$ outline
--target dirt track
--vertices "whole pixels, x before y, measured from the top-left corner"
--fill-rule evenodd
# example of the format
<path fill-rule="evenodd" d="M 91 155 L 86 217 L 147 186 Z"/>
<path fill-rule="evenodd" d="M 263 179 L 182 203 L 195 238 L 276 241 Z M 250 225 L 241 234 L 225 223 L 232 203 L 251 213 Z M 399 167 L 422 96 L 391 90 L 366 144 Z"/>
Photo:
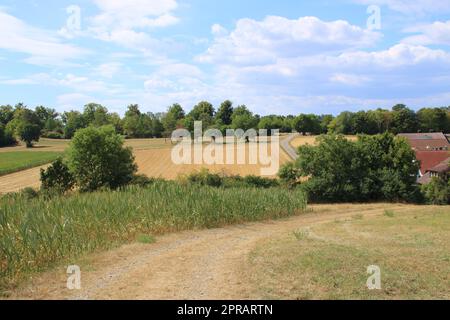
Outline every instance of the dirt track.
<path fill-rule="evenodd" d="M 249 224 L 217 229 L 187 232 L 159 237 L 155 244 L 132 244 L 107 252 L 93 255 L 72 263 L 80 265 L 82 274 L 82 291 L 69 291 L 66 287 L 67 276 L 65 266 L 35 278 L 32 283 L 12 294 L 11 298 L 38 299 L 260 299 L 254 295 L 248 281 L 250 276 L 246 270 L 248 255 L 257 244 L 270 239 L 276 239 L 303 227 L 352 217 L 357 214 L 363 214 L 365 218 L 383 214 L 385 209 L 392 209 L 399 213 L 411 210 L 415 206 L 380 204 L 370 205 L 335 205 L 313 206 L 314 211 L 292 218 L 276 221 Z"/>

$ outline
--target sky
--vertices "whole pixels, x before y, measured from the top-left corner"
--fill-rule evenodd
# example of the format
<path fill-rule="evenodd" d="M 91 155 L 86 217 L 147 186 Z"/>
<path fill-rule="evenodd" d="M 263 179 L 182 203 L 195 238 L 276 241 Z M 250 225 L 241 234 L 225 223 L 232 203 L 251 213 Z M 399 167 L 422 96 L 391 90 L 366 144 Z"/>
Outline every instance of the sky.
<path fill-rule="evenodd" d="M 21 101 L 30 107 L 42 105 L 54 108 L 58 111 L 81 110 L 86 103 L 95 102 L 105 105 L 109 110 L 123 115 L 129 104 L 138 103 L 144 112 L 164 112 L 170 104 L 179 103 L 188 111 L 199 101 L 206 100 L 217 106 L 225 99 L 230 99 L 236 105 L 244 104 L 259 115 L 312 113 L 323 114 L 391 107 L 400 102 L 416 110 L 424 106 L 450 106 L 450 0 L 214 0 L 0 0 L 0 104 L 15 104 Z"/>

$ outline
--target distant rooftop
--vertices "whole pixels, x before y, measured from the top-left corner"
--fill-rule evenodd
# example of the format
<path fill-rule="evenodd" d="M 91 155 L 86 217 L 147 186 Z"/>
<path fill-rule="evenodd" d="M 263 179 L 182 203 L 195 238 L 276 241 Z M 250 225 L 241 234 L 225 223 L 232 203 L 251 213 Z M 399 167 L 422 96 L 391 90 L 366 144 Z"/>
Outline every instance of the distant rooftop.
<path fill-rule="evenodd" d="M 413 134 L 399 134 L 398 136 L 406 138 L 413 149 L 417 151 L 446 151 L 450 150 L 450 143 L 446 136 L 442 133 L 415 133 Z"/>

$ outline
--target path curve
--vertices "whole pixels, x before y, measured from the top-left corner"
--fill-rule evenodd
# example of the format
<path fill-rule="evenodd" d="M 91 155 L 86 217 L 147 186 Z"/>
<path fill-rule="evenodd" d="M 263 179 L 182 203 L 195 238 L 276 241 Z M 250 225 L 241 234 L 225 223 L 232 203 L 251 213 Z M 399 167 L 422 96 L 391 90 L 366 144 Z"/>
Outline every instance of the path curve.
<path fill-rule="evenodd" d="M 298 154 L 291 144 L 292 140 L 293 140 L 299 136 L 299 134 L 297 133 L 291 133 L 293 134 L 289 134 L 286 138 L 281 141 L 281 146 L 282 148 L 289 156 L 294 161 L 298 159 Z"/>

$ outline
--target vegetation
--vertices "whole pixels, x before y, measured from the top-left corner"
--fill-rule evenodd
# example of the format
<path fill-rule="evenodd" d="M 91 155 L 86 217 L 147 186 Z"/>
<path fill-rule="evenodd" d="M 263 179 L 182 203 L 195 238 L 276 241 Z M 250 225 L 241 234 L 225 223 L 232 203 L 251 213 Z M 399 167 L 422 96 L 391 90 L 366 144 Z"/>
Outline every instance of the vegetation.
<path fill-rule="evenodd" d="M 379 134 L 387 131 L 395 134 L 402 133 L 427 132 L 450 132 L 450 107 L 424 108 L 416 112 L 401 104 L 395 106 L 390 110 L 381 109 L 355 112 L 344 111 L 339 116 L 305 114 L 284 116 L 272 115 L 262 117 L 252 112 L 244 105 L 233 107 L 232 101 L 226 100 L 216 110 L 210 102 L 204 101 L 200 102 L 187 114 L 179 104 L 171 105 L 165 113 L 143 113 L 138 105 L 130 105 L 123 119 L 117 113 L 110 113 L 106 107 L 95 103 L 87 104 L 84 108 L 83 112 L 71 111 L 59 114 L 53 109 L 40 106 L 36 107 L 34 111 L 19 103 L 14 108 L 8 105 L 0 107 L 0 146 L 14 144 L 14 138 L 18 136 L 29 145 L 40 137 L 72 139 L 76 131 L 90 126 L 99 127 L 106 125 L 112 125 L 118 134 L 124 135 L 128 138 L 149 138 L 170 137 L 172 132 L 178 128 L 184 128 L 193 131 L 195 121 L 203 121 L 203 129 L 215 128 L 225 133 L 226 129 L 265 129 L 271 131 L 276 129 L 282 132 L 291 132 L 295 130 L 301 133 L 317 135 L 329 133 L 349 135 L 362 134 Z M 7 132 L 7 139 L 3 138 Z"/>
<path fill-rule="evenodd" d="M 19 152 L 9 152 L 1 153 L 0 158 L 0 176 L 12 173 L 46 164 L 51 162 L 61 156 L 61 153 L 57 152 L 32 152 L 23 151 Z"/>
<path fill-rule="evenodd" d="M 422 191 L 424 195 L 426 202 L 430 204 L 441 205 L 450 205 L 450 174 L 445 175 L 447 176 L 441 177 L 433 177 L 431 183 L 422 186 Z"/>
<path fill-rule="evenodd" d="M 301 191 L 297 190 L 288 192 L 281 188 L 262 189 L 252 188 L 232 188 L 220 189 L 206 186 L 188 185 L 157 181 L 145 188 L 133 186 L 116 191 L 110 191 L 87 193 L 77 193 L 70 196 L 49 198 L 41 197 L 28 199 L 21 195 L 9 195 L 0 199 L 0 286 L 4 289 L 13 286 L 28 273 L 43 270 L 62 260 L 67 259 L 99 249 L 106 249 L 129 241 L 133 241 L 140 235 L 155 235 L 167 232 L 201 228 L 214 228 L 229 224 L 290 216 L 300 212 L 306 208 L 306 201 Z"/>
<path fill-rule="evenodd" d="M 58 194 L 64 194 L 69 191 L 72 190 L 75 184 L 75 180 L 74 177 L 67 166 L 60 157 L 57 160 L 52 163 L 53 164 L 46 169 L 47 170 L 41 169 L 40 174 L 41 188 L 44 192 Z"/>
<path fill-rule="evenodd" d="M 381 135 L 371 136 L 359 136 L 356 142 L 350 141 L 343 136 L 330 135 L 318 137 L 318 146 L 307 145 L 299 147 L 299 158 L 295 164 L 296 171 L 292 172 L 293 168 L 284 167 L 281 173 L 284 179 L 290 179 L 293 183 L 297 181 L 297 174 L 307 179 L 301 186 L 307 193 L 311 201 L 318 202 L 364 202 L 385 200 L 390 201 L 420 201 L 420 192 L 416 182 L 416 178 L 419 167 L 415 157 L 415 153 L 404 139 L 398 138 L 391 134 L 386 133 Z"/>
<path fill-rule="evenodd" d="M 304 228 L 281 237 L 259 243 L 258 247 L 252 251 L 246 264 L 244 279 L 250 279 L 251 296 L 263 299 L 382 299 L 394 300 L 403 299 L 449 299 L 450 295 L 448 274 L 450 273 L 450 256 L 448 248 L 450 241 L 450 211 L 448 207 L 411 207 L 395 214 L 391 211 L 373 218 L 349 219 Z M 366 285 L 368 277 L 367 267 L 375 264 L 381 268 L 381 290 L 368 290 Z M 364 208 L 359 208 L 358 212 L 364 212 Z M 347 208 L 343 213 L 348 212 L 352 208 Z"/>
<path fill-rule="evenodd" d="M 75 179 L 77 184 L 81 191 L 93 191 L 102 188 L 106 188 L 115 189 L 128 184 L 137 170 L 131 148 L 125 148 L 123 138 L 117 134 L 112 126 L 104 126 L 99 128 L 91 127 L 77 131 L 70 145 L 67 155 L 69 168 Z"/>

